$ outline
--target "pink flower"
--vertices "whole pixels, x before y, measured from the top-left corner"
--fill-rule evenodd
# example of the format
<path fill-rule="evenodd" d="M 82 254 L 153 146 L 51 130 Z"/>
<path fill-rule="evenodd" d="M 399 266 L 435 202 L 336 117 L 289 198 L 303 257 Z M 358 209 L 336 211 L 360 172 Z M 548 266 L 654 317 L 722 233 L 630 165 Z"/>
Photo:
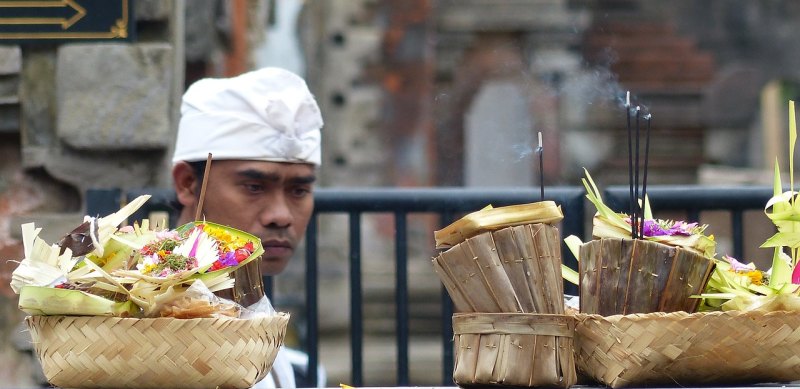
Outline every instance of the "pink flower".
<path fill-rule="evenodd" d="M 683 221 L 677 221 L 669 228 L 668 233 L 670 235 L 681 235 L 688 236 L 692 235 L 692 230 L 697 227 L 698 223 L 687 223 Z"/>
<path fill-rule="evenodd" d="M 733 271 L 751 271 L 756 269 L 754 264 L 744 264 L 732 257 L 727 255 L 722 257 L 730 264 Z"/>
<path fill-rule="evenodd" d="M 642 228 L 642 234 L 645 236 L 655 236 L 672 235 L 655 221 L 651 219 L 645 219 Z"/>

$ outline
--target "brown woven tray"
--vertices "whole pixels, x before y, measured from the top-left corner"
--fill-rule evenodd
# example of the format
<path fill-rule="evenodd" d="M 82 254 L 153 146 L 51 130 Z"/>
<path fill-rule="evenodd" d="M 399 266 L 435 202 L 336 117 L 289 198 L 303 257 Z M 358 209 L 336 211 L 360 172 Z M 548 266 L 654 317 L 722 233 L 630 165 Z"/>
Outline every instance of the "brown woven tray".
<path fill-rule="evenodd" d="M 576 383 L 576 376 L 573 347 L 574 317 L 565 315 L 538 314 L 481 313 L 454 314 L 453 325 L 455 354 L 454 381 L 460 386 L 477 386 L 494 385 L 524 387 L 555 387 L 568 388 Z"/>
<path fill-rule="evenodd" d="M 800 380 L 800 312 L 750 312 L 730 311 L 726 312 L 706 312 L 690 314 L 682 312 L 606 316 L 578 314 L 575 337 L 576 363 L 579 371 L 600 382 L 613 388 L 648 385 L 743 384 Z"/>
<path fill-rule="evenodd" d="M 67 388 L 249 388 L 267 374 L 283 341 L 290 315 L 281 313 L 273 316 L 262 316 L 251 319 L 217 318 L 187 319 L 162 318 L 142 319 L 92 316 L 27 316 L 26 321 L 46 377 L 52 385 Z"/>

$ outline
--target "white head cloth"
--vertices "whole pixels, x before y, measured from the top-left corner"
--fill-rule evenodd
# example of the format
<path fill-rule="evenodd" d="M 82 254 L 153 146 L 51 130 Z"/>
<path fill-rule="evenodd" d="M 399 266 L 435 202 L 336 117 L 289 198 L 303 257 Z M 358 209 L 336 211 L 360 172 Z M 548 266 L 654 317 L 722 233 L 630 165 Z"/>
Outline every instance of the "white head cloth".
<path fill-rule="evenodd" d="M 323 123 L 319 108 L 303 79 L 289 71 L 277 68 L 264 68 L 227 79 L 202 79 L 192 84 L 183 96 L 179 128 L 172 162 L 206 160 L 209 152 L 216 159 L 232 159 L 321 164 L 320 140 Z"/>

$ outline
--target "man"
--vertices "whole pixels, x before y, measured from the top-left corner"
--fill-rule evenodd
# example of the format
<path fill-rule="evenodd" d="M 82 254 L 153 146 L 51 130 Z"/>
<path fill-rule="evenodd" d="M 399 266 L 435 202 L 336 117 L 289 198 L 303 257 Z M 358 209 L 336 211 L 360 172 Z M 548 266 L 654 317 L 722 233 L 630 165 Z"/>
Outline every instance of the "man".
<path fill-rule="evenodd" d="M 277 68 L 265 68 L 227 79 L 204 79 L 193 83 L 183 96 L 180 121 L 173 160 L 172 173 L 177 199 L 182 207 L 178 224 L 193 221 L 197 212 L 206 161 L 210 152 L 212 157 L 200 215 L 202 219 L 237 228 L 259 237 L 265 249 L 261 264 L 262 274 L 274 275 L 283 271 L 304 234 L 313 209 L 313 187 L 316 169 L 321 163 L 320 131 L 323 124 L 319 108 L 303 80 L 293 73 Z M 285 350 L 280 351 L 271 372 L 257 387 L 295 387 L 295 381 Z"/>

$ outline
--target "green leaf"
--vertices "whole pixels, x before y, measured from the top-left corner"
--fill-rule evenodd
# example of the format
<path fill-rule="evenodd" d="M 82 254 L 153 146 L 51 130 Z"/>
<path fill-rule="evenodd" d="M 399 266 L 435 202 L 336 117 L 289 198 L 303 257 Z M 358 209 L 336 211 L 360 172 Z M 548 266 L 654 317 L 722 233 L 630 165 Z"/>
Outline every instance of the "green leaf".
<path fill-rule="evenodd" d="M 795 102 L 791 100 L 789 102 L 789 146 L 790 150 L 789 155 L 790 177 L 790 191 L 794 192 L 793 179 L 793 168 L 794 152 L 797 136 L 797 131 L 795 113 Z"/>
<path fill-rule="evenodd" d="M 580 261 L 579 253 L 580 251 L 580 247 L 583 243 L 580 238 L 574 235 L 570 235 L 564 239 L 564 241 L 570 251 L 576 259 L 576 260 Z"/>
<path fill-rule="evenodd" d="M 783 246 L 792 248 L 796 248 L 800 247 L 800 232 L 778 232 L 766 240 L 759 248 L 779 247 Z"/>
<path fill-rule="evenodd" d="M 197 273 L 189 278 L 194 279 L 209 280 L 224 274 L 228 274 L 243 266 L 253 260 L 260 257 L 264 252 L 264 250 L 260 239 L 252 234 L 227 226 L 211 222 L 203 221 L 195 221 L 179 227 L 177 230 L 185 230 L 194 226 L 202 224 L 208 225 L 217 228 L 222 229 L 234 236 L 253 243 L 254 250 L 250 256 L 242 261 L 237 266 L 225 268 L 210 272 Z"/>
<path fill-rule="evenodd" d="M 139 315 L 139 307 L 129 301 L 123 302 L 117 302 L 95 295 L 76 290 L 62 289 L 50 287 L 25 286 L 20 289 L 19 302 L 19 308 L 29 314 L 34 315 L 70 315 L 93 316 L 116 316 L 129 317 Z"/>
<path fill-rule="evenodd" d="M 776 156 L 775 161 L 774 175 L 773 186 L 773 198 L 779 196 L 782 192 L 782 185 L 780 171 L 778 158 Z"/>
<path fill-rule="evenodd" d="M 586 176 L 582 181 L 587 192 L 586 198 L 595 205 L 597 212 L 601 217 L 602 222 L 621 229 L 624 231 L 630 231 L 631 227 L 628 223 L 624 221 L 623 217 L 619 214 L 615 212 L 603 203 L 600 191 L 599 190 L 592 179 L 588 171 L 584 169 Z M 630 233 L 628 232 L 627 236 L 629 237 Z"/>
<path fill-rule="evenodd" d="M 578 272 L 563 264 L 562 265 L 562 278 L 567 281 L 575 285 L 579 285 L 579 276 Z"/>
<path fill-rule="evenodd" d="M 791 276 L 792 270 L 791 259 L 786 256 L 782 251 L 781 247 L 775 247 L 774 251 L 770 278 L 769 283 L 770 287 L 777 289 L 782 287 L 787 284 L 791 283 Z"/>

